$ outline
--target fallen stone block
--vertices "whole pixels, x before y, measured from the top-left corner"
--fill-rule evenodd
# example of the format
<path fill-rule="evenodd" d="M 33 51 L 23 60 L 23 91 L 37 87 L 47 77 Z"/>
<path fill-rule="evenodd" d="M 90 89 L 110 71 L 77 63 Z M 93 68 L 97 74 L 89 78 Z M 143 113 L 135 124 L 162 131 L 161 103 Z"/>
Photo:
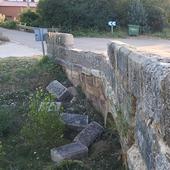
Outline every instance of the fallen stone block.
<path fill-rule="evenodd" d="M 69 128 L 74 130 L 79 131 L 83 130 L 88 124 L 88 116 L 86 115 L 75 114 L 67 113 L 61 113 L 61 117 L 64 122 Z"/>
<path fill-rule="evenodd" d="M 61 84 L 61 83 L 56 80 L 55 80 L 49 84 L 46 89 L 48 89 L 46 90 L 58 99 L 56 100 L 61 102 L 65 101 L 69 101 L 71 100 L 73 96 L 72 97 L 71 93 L 69 93 L 66 87 Z"/>
<path fill-rule="evenodd" d="M 46 109 L 48 112 L 55 111 L 60 111 L 61 106 L 61 102 L 41 102 L 39 107 L 39 111 Z"/>
<path fill-rule="evenodd" d="M 88 147 L 92 144 L 93 144 L 95 140 L 99 137 L 100 137 L 104 130 L 104 129 L 101 125 L 96 122 L 92 122 L 76 136 L 73 141 L 76 142 L 80 143 Z"/>
<path fill-rule="evenodd" d="M 63 161 L 64 160 L 75 160 L 75 159 L 79 160 L 83 158 L 88 156 L 88 148 L 82 144 L 80 143 L 72 143 L 70 144 L 69 144 L 56 148 L 51 149 L 51 158 L 54 162 L 59 163 Z"/>

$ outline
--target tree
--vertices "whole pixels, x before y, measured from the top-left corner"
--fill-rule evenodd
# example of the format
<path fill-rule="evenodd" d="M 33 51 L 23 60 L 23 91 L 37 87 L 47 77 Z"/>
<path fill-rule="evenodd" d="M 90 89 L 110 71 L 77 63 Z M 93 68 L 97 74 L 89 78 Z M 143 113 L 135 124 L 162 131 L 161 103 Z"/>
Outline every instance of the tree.
<path fill-rule="evenodd" d="M 100 30 L 103 30 L 107 28 L 107 22 L 111 19 L 113 18 L 114 12 L 114 1 L 112 0 L 85 0 L 87 1 L 81 0 L 40 0 L 39 4 L 38 5 L 38 11 L 42 17 L 42 21 L 43 20 L 45 25 L 49 27 L 56 26 L 54 27 L 59 27 L 63 30 L 68 31 L 73 29 L 82 28 L 96 28 Z"/>
<path fill-rule="evenodd" d="M 141 31 L 142 33 L 147 31 L 147 14 L 143 5 L 140 0 L 132 0 L 129 5 L 128 16 L 128 23 L 131 24 L 136 25 L 140 25 L 141 29 Z"/>

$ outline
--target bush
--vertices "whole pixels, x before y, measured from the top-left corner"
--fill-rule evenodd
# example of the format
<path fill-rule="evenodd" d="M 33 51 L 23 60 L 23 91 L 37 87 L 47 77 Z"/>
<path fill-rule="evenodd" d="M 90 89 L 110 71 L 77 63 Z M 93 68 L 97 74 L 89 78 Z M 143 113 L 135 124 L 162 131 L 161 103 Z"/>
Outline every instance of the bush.
<path fill-rule="evenodd" d="M 73 30 L 79 28 L 89 29 L 90 28 L 95 28 L 99 30 L 103 30 L 107 28 L 108 28 L 107 22 L 111 19 L 113 18 L 114 10 L 114 1 L 112 0 L 86 0 L 88 1 L 80 0 L 40 0 L 38 6 L 38 12 L 42 18 L 42 19 L 47 27 L 51 27 L 54 26 L 59 28 L 63 31 L 68 31 Z"/>
<path fill-rule="evenodd" d="M 8 29 L 16 29 L 17 27 L 17 22 L 15 21 L 11 21 L 9 20 L 8 22 L 8 20 L 0 24 L 0 26 L 1 26 Z"/>
<path fill-rule="evenodd" d="M 28 119 L 26 124 L 21 131 L 28 144 L 34 146 L 35 148 L 38 147 L 52 147 L 61 145 L 63 141 L 64 125 L 60 118 L 60 115 L 51 104 L 53 100 L 51 96 L 44 93 L 42 89 L 38 89 L 35 95 L 30 98 L 30 106 L 29 108 L 30 110 L 28 114 Z"/>
<path fill-rule="evenodd" d="M 20 15 L 20 22 L 25 23 L 26 23 L 26 25 L 30 26 L 37 27 L 41 24 L 39 24 L 40 20 L 40 17 L 36 12 L 32 11 L 29 9 L 25 11 Z"/>
<path fill-rule="evenodd" d="M 165 12 L 162 8 L 155 6 L 149 6 L 147 7 L 148 19 L 148 24 L 150 28 L 151 31 L 154 32 L 159 31 L 163 31 L 163 29 L 165 25 L 166 18 L 165 16 Z"/>

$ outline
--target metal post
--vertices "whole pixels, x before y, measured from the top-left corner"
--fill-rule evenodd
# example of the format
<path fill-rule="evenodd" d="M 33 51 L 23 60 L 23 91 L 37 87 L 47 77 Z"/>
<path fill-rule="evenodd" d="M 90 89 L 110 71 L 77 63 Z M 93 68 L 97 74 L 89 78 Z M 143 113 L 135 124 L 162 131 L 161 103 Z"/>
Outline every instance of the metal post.
<path fill-rule="evenodd" d="M 43 29 L 40 29 L 41 35 L 42 37 L 41 38 L 42 48 L 43 52 L 43 56 L 45 56 L 45 49 L 44 44 L 44 40 L 43 35 L 44 37 L 43 33 Z"/>
<path fill-rule="evenodd" d="M 113 35 L 113 24 L 111 27 L 111 32 Z"/>

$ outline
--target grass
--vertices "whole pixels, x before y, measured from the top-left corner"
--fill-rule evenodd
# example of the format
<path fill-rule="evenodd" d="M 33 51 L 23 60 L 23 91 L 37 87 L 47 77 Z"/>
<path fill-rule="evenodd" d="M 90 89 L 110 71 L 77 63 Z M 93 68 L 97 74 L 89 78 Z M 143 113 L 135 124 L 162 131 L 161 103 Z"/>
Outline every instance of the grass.
<path fill-rule="evenodd" d="M 115 28 L 113 34 L 109 31 L 111 30 L 105 31 L 98 31 L 94 29 L 79 29 L 75 31 L 70 32 L 76 37 L 88 37 L 105 38 L 127 38 L 128 36 L 128 31 L 125 29 L 119 28 Z M 164 39 L 170 39 L 170 28 L 165 28 L 162 32 L 158 32 L 145 34 L 147 36 L 156 37 Z"/>
<path fill-rule="evenodd" d="M 62 167 L 59 168 L 50 160 L 49 147 L 38 147 L 27 143 L 23 137 L 21 131 L 22 127 L 26 124 L 29 108 L 29 96 L 35 94 L 36 88 L 41 87 L 43 90 L 52 80 L 56 79 L 66 86 L 70 84 L 65 75 L 61 67 L 51 62 L 48 58 L 37 57 L 35 58 L 10 58 L 0 59 L 0 130 L 0 170 L 56 170 L 67 170 Z M 89 157 L 79 162 L 74 162 L 79 164 L 77 167 L 83 166 L 88 169 L 93 170 L 109 170 L 113 169 L 120 170 L 124 170 L 121 157 L 121 149 L 117 132 L 107 128 L 101 139 L 96 141 L 96 142 L 89 150 Z M 63 110 L 65 111 L 89 115 L 90 121 L 94 120 L 102 124 L 103 124 L 103 117 L 95 110 L 82 92 L 80 88 L 77 89 L 79 95 L 73 103 L 67 103 L 63 105 Z M 64 134 L 65 142 L 71 142 L 75 134 L 69 131 Z M 74 165 L 70 165 L 67 169 L 71 170 L 70 167 Z M 73 170 L 77 170 L 74 167 Z"/>
<path fill-rule="evenodd" d="M 152 33 L 151 36 L 156 37 L 158 37 L 164 39 L 170 39 L 170 28 L 166 28 L 161 32 Z"/>
<path fill-rule="evenodd" d="M 46 58 L 38 57 L 36 58 L 10 58 L 0 59 L 0 122 L 0 160 L 0 169 L 6 170 L 10 169 L 25 170 L 41 170 L 45 167 L 52 166 L 52 163 L 49 156 L 49 148 L 38 148 L 37 150 L 34 150 L 34 147 L 26 144 L 21 134 L 20 135 L 20 130 L 25 123 L 27 115 L 29 108 L 29 96 L 35 93 L 36 88 L 40 87 L 44 89 L 51 81 L 57 78 L 61 82 L 66 83 L 67 81 L 66 77 L 61 68 L 61 67 L 54 64 Z M 34 155 L 34 151 L 37 153 Z"/>
<path fill-rule="evenodd" d="M 110 30 L 106 31 L 100 31 L 93 29 L 81 29 L 74 31 L 70 32 L 76 37 L 91 37 L 106 38 L 126 38 L 127 36 L 127 31 L 123 29 L 118 28 L 114 29 L 113 35 Z"/>

